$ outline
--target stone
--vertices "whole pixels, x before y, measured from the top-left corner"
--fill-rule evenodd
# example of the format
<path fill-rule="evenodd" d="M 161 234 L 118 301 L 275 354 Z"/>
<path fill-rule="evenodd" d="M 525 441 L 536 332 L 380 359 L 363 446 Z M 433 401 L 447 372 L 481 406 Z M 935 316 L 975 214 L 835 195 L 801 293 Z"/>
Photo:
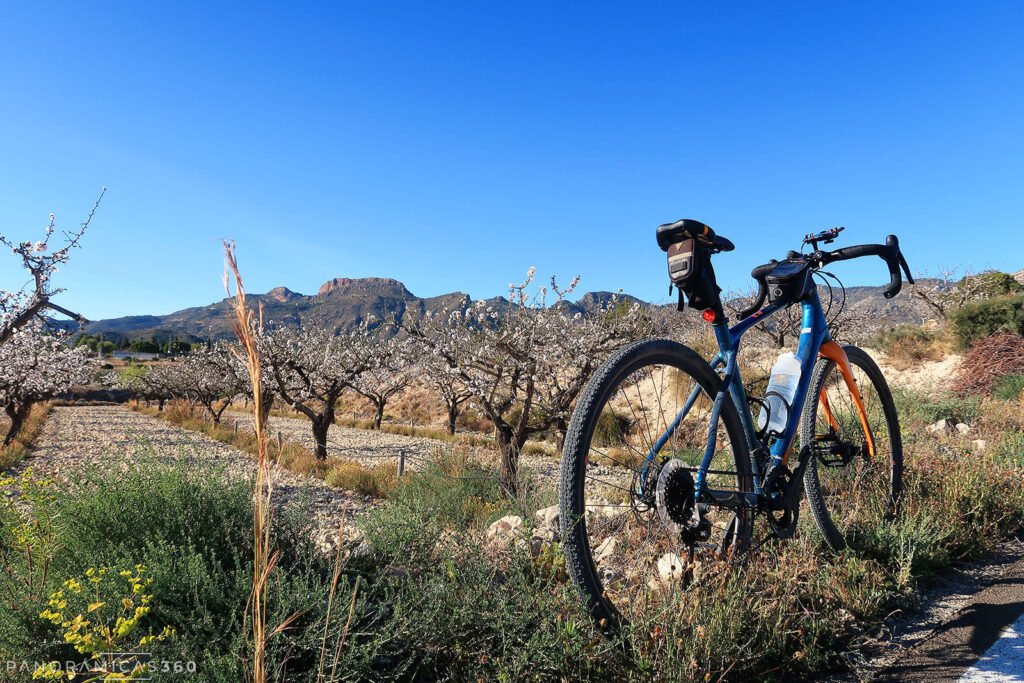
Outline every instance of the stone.
<path fill-rule="evenodd" d="M 611 568 L 606 567 L 598 570 L 599 576 L 602 584 L 605 588 L 614 586 L 620 583 L 625 579 L 621 572 Z"/>
<path fill-rule="evenodd" d="M 515 515 L 508 515 L 491 524 L 487 531 L 487 539 L 489 543 L 507 544 L 509 542 L 522 535 L 525 529 L 525 525 L 522 517 Z"/>
<path fill-rule="evenodd" d="M 549 507 L 536 511 L 535 516 L 538 521 L 543 525 L 551 529 L 559 529 L 559 505 L 554 505 Z"/>
<path fill-rule="evenodd" d="M 560 540 L 558 530 L 544 525 L 533 530 L 533 536 L 541 538 L 544 541 L 550 543 L 556 543 Z"/>
<path fill-rule="evenodd" d="M 618 543 L 617 539 L 613 536 L 610 536 L 600 543 L 595 549 L 595 560 L 600 562 L 608 558 L 617 551 Z"/>
<path fill-rule="evenodd" d="M 971 442 L 974 450 L 981 452 L 986 450 L 987 446 L 987 441 L 983 439 L 976 439 Z"/>
<path fill-rule="evenodd" d="M 682 557 L 675 553 L 666 553 L 659 558 L 657 565 L 660 580 L 666 584 L 681 580 L 686 564 Z"/>
<path fill-rule="evenodd" d="M 411 573 L 409 569 L 399 566 L 389 566 L 384 571 L 384 575 L 397 581 L 404 581 L 410 578 Z"/>
<path fill-rule="evenodd" d="M 945 419 L 941 419 L 935 423 L 926 427 L 927 432 L 940 435 L 948 435 L 953 433 L 957 430 L 950 422 Z"/>
<path fill-rule="evenodd" d="M 351 549 L 349 557 L 353 559 L 358 558 L 370 557 L 373 553 L 373 546 L 364 540 L 358 543 L 355 547 Z"/>
<path fill-rule="evenodd" d="M 964 435 L 968 434 L 971 430 L 970 426 L 964 423 L 957 423 L 955 426 L 956 430 L 961 434 Z"/>

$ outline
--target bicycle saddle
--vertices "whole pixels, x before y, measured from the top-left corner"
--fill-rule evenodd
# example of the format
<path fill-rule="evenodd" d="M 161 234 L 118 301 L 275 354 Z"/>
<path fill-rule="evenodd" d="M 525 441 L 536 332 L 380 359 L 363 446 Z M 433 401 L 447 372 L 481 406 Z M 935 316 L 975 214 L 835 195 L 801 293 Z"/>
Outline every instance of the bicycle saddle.
<path fill-rule="evenodd" d="M 661 224 L 657 229 L 656 235 L 658 244 L 663 251 L 667 251 L 669 247 L 686 239 L 691 238 L 709 246 L 718 251 L 730 251 L 735 248 L 734 244 L 729 240 L 716 234 L 709 226 L 693 219 L 682 219 L 672 223 Z"/>

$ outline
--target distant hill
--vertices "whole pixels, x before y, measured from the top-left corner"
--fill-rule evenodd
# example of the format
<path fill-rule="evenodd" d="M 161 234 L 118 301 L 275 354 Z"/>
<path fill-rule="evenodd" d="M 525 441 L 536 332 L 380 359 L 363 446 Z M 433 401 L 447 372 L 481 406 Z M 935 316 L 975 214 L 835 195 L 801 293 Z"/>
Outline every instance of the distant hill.
<path fill-rule="evenodd" d="M 426 298 L 417 297 L 400 282 L 389 278 L 335 278 L 324 283 L 315 295 L 304 295 L 283 287 L 277 287 L 264 294 L 249 295 L 252 305 L 262 304 L 265 320 L 284 325 L 322 325 L 335 332 L 351 330 L 369 317 L 401 319 L 410 312 L 417 314 L 464 308 L 472 301 L 468 295 L 457 292 Z M 207 306 L 189 308 L 165 315 L 141 315 L 95 321 L 84 330 L 93 335 L 102 333 L 104 338 L 120 342 L 155 338 L 160 343 L 175 338 L 190 341 L 233 338 L 232 319 L 227 299 Z M 894 300 L 886 300 L 882 295 L 883 287 L 849 287 L 847 291 L 847 307 L 854 312 L 881 318 L 891 324 L 924 322 L 930 317 L 923 306 L 909 297 L 909 287 Z M 570 310 L 587 313 L 606 305 L 615 295 L 610 292 L 587 292 L 578 301 L 564 303 Z M 641 301 L 627 294 L 618 294 L 621 299 Z M 494 303 L 505 304 L 505 299 L 495 298 Z"/>

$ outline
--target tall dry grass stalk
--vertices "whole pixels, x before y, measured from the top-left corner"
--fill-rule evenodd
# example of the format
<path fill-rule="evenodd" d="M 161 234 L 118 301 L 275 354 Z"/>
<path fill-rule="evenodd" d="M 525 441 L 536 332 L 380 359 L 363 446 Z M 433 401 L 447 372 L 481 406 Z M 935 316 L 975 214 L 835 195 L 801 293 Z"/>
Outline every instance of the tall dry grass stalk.
<path fill-rule="evenodd" d="M 272 477 L 266 442 L 267 435 L 266 424 L 267 411 L 263 410 L 263 398 L 261 369 L 254 331 L 262 331 L 262 305 L 257 316 L 247 305 L 243 281 L 238 269 L 234 243 L 225 241 L 224 246 L 226 262 L 223 280 L 235 316 L 234 329 L 243 351 L 235 351 L 240 361 L 246 364 L 253 391 L 255 428 L 258 442 L 256 475 L 253 492 L 254 514 L 254 572 L 248 608 L 252 626 L 253 650 L 252 680 L 256 683 L 264 683 L 267 679 L 265 656 L 266 642 L 272 633 L 268 633 L 266 621 L 266 586 L 277 559 L 270 546 Z M 233 277 L 236 293 L 232 294 L 230 284 Z"/>

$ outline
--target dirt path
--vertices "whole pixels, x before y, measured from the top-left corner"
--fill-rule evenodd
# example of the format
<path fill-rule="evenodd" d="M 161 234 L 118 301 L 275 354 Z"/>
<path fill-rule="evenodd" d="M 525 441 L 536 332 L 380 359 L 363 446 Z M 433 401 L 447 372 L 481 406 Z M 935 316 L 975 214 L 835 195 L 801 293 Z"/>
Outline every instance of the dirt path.
<path fill-rule="evenodd" d="M 924 637 L 917 640 L 913 648 L 902 653 L 870 679 L 880 681 L 1000 681 L 1020 681 L 1024 676 L 1024 647 L 1021 640 L 1024 630 L 1024 548 L 1015 543 L 1010 544 L 997 555 L 1001 561 L 984 572 L 967 586 L 972 591 L 955 596 L 956 609 L 946 611 L 942 620 L 927 631 Z M 994 576 L 991 569 L 999 570 Z"/>
<path fill-rule="evenodd" d="M 251 477 L 255 472 L 255 461 L 250 455 L 198 433 L 184 430 L 161 420 L 130 411 L 120 406 L 54 407 L 28 458 L 11 467 L 10 473 L 17 473 L 30 466 L 37 472 L 49 473 L 60 479 L 69 479 L 92 464 L 107 465 L 143 460 L 173 461 L 183 459 L 224 467 L 230 476 Z M 311 506 L 318 544 L 326 550 L 334 547 L 339 522 L 347 505 L 350 519 L 372 506 L 374 500 L 355 493 L 333 489 L 317 479 L 300 477 L 274 467 L 274 505 L 283 505 L 300 496 Z M 348 527 L 348 535 L 357 535 L 355 527 Z"/>

